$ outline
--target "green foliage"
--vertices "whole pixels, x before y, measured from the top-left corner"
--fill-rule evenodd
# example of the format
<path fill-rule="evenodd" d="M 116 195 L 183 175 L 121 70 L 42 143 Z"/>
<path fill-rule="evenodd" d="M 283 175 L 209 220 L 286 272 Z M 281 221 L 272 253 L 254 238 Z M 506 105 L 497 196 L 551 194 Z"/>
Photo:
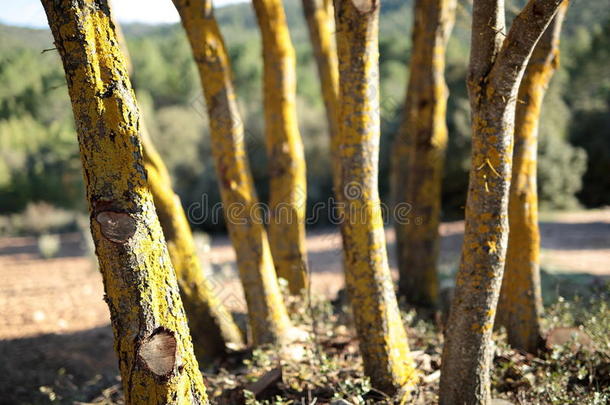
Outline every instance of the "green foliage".
<path fill-rule="evenodd" d="M 65 127 L 60 122 L 53 122 L 46 127 L 38 120 L 26 114 L 18 118 L 12 117 L 0 121 L 0 202 L 2 211 L 14 211 L 24 208 L 29 201 L 47 201 L 59 206 L 73 208 L 80 207 L 84 205 L 82 178 L 77 146 L 73 131 Z"/>
<path fill-rule="evenodd" d="M 583 180 L 583 190 L 579 195 L 584 204 L 591 206 L 600 206 L 610 204 L 610 178 L 608 174 L 610 170 L 610 19 L 604 25 L 591 39 L 588 46 L 582 49 L 571 70 L 573 81 L 573 92 L 568 93 L 568 99 L 574 112 L 573 119 L 570 126 L 570 138 L 574 144 L 581 146 L 586 152 L 588 156 L 587 167 Z"/>
<path fill-rule="evenodd" d="M 78 148 L 74 134 L 72 117 L 63 74 L 60 68 L 58 56 L 52 51 L 43 53 L 17 46 L 4 48 L 0 53 L 0 212 L 21 210 L 31 201 L 47 201 L 59 206 L 73 208 L 83 205 L 82 177 L 78 157 Z"/>
<path fill-rule="evenodd" d="M 46 201 L 65 208 L 84 208 L 78 151 L 62 67 L 47 30 L 31 30 L 0 25 L 3 41 L 0 45 L 0 212 L 17 212 L 23 210 L 29 201 Z M 585 8 L 572 6 L 568 13 L 562 45 L 562 67 L 555 77 L 545 100 L 541 129 L 539 182 L 542 207 L 568 208 L 579 204 L 576 195 L 587 205 L 610 204 L 610 185 L 607 174 L 610 164 L 610 98 L 608 42 L 610 26 L 608 9 L 601 0 L 597 0 Z M 153 26 L 131 24 L 124 27 L 134 67 L 132 80 L 149 129 L 173 176 L 176 189 L 186 207 L 206 205 L 200 209 L 209 209 L 220 201 L 211 155 L 207 115 L 197 73 L 183 29 L 179 24 Z M 217 9 L 216 14 L 228 46 L 245 129 L 248 155 L 259 196 L 265 201 L 268 194 L 267 160 L 263 132 L 261 81 L 262 67 L 260 37 L 251 5 L 239 4 Z M 315 62 L 299 2 L 286 2 L 286 12 L 297 56 L 297 99 L 300 128 L 304 141 L 308 166 L 308 206 L 327 200 L 332 194 L 327 127 Z M 450 92 L 447 121 L 450 133 L 443 188 L 444 217 L 462 217 L 467 189 L 470 147 L 469 107 L 465 83 L 469 42 L 470 4 L 460 3 L 455 27 L 448 49 L 447 81 Z M 380 65 L 382 130 L 379 185 L 382 199 L 387 199 L 391 142 L 398 128 L 406 90 L 412 19 L 412 1 L 388 0 L 382 2 L 380 30 Z M 203 228 L 215 229 L 222 225 L 207 220 Z M 587 152 L 586 172 L 581 180 L 585 162 L 583 149 Z M 509 10 L 517 9 L 518 1 Z"/>
<path fill-rule="evenodd" d="M 83 215 L 76 212 L 57 208 L 43 201 L 38 203 L 29 203 L 21 213 L 5 215 L 0 215 L 0 236 L 29 235 L 41 236 L 46 234 L 75 231 L 79 230 L 84 222 L 88 223 L 88 219 Z M 87 229 L 86 234 L 91 234 Z"/>
<path fill-rule="evenodd" d="M 582 186 L 581 179 L 586 167 L 586 154 L 583 149 L 572 146 L 564 140 L 558 137 L 541 134 L 539 141 L 538 186 L 540 205 L 541 209 L 567 209 L 579 207 L 578 201 L 575 196 Z"/>

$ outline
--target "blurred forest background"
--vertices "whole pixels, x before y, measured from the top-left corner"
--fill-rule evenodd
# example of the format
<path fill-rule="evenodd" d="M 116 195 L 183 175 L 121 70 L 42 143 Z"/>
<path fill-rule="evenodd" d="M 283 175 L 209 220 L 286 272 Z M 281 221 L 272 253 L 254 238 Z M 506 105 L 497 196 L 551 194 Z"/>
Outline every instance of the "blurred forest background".
<path fill-rule="evenodd" d="M 22 28 L 0 25 L 0 199 L 0 234 L 17 234 L 35 231 L 57 231 L 74 225 L 72 212 L 85 212 L 82 172 L 72 114 L 62 67 L 48 30 Z M 538 183 L 541 208 L 545 210 L 610 205 L 610 9 L 606 0 L 574 1 L 568 14 L 561 40 L 561 64 L 545 98 L 541 122 Z M 207 116 L 195 65 L 183 30 L 178 24 L 166 25 L 123 25 L 134 64 L 133 84 L 148 126 L 157 145 L 173 175 L 175 186 L 185 207 L 204 203 L 211 206 L 220 201 L 211 154 Z M 246 3 L 218 8 L 216 14 L 228 45 L 234 71 L 234 81 L 245 123 L 249 158 L 261 201 L 266 201 L 268 183 L 264 143 L 261 83 L 262 64 L 260 37 L 251 5 Z M 450 134 L 443 188 L 443 219 L 462 218 L 467 188 L 470 145 L 469 105 L 465 86 L 470 32 L 469 4 L 460 2 L 456 25 L 448 47 L 446 76 L 450 92 L 447 117 Z M 298 95 L 298 118 L 307 154 L 308 206 L 327 200 L 332 194 L 326 121 L 315 64 L 299 1 L 285 1 L 287 17 L 297 55 Z M 398 126 L 406 89 L 412 20 L 412 0 L 383 0 L 380 27 L 380 50 L 382 139 L 380 165 L 380 194 L 387 200 L 389 196 L 389 148 Z M 60 209 L 40 223 L 40 215 L 33 221 L 18 213 L 34 209 L 31 202 L 45 202 Z M 207 221 L 199 226 L 208 231 L 219 230 L 223 225 Z M 523 1 L 512 1 L 507 3 L 510 12 L 517 13 Z"/>

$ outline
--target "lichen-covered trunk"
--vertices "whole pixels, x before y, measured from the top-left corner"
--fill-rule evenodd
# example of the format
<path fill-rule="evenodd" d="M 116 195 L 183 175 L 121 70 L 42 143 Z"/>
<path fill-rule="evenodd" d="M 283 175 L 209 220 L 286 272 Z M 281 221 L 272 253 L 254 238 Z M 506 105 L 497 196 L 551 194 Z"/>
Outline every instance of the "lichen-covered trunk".
<path fill-rule="evenodd" d="M 243 344 L 241 333 L 230 313 L 216 295 L 213 286 L 206 277 L 198 257 L 189 223 L 179 198 L 173 191 L 169 174 L 160 156 L 148 136 L 143 126 L 142 137 L 144 165 L 148 175 L 148 182 L 154 201 L 156 210 L 167 244 L 170 257 L 177 276 L 182 298 L 187 315 L 196 354 L 199 361 L 208 363 L 227 354 L 228 350 L 240 348 Z"/>
<path fill-rule="evenodd" d="M 339 159 L 334 155 L 338 149 L 336 143 L 338 136 L 338 112 L 339 108 L 338 97 L 339 75 L 335 37 L 334 8 L 331 0 L 302 0 L 303 9 L 316 62 L 326 114 L 329 132 L 333 183 L 334 193 L 340 192 L 340 170 Z"/>
<path fill-rule="evenodd" d="M 446 117 L 447 87 L 444 80 L 445 48 L 454 22 L 456 0 L 416 0 L 414 7 L 414 21 L 409 79 L 403 119 L 394 144 L 392 159 L 392 181 L 394 204 L 407 204 L 410 208 L 408 218 L 393 220 L 396 233 L 399 276 L 399 294 L 410 303 L 427 307 L 435 307 L 438 300 L 438 288 L 437 261 L 439 246 L 438 230 L 441 206 L 441 185 L 447 137 Z"/>
<path fill-rule="evenodd" d="M 269 166 L 270 187 L 269 194 L 269 211 L 268 236 L 277 275 L 287 280 L 291 294 L 299 294 L 307 285 L 307 261 L 305 233 L 306 198 L 307 196 L 304 151 L 297 120 L 296 105 L 296 79 L 295 54 L 286 22 L 285 12 L 281 0 L 252 0 L 262 36 L 264 70 L 263 75 L 265 134 Z"/>
<path fill-rule="evenodd" d="M 538 207 L 536 175 L 537 171 L 537 148 L 538 126 L 543 98 L 551 78 L 557 68 L 559 60 L 559 39 L 562 22 L 568 5 L 566 0 L 534 49 L 520 85 L 516 110 L 512 176 L 509 201 L 509 235 L 506 262 L 496 319 L 497 324 L 506 327 L 509 344 L 518 349 L 534 353 L 541 348 L 542 338 L 540 319 L 543 310 L 540 281 L 539 260 L 540 238 L 538 224 Z"/>
<path fill-rule="evenodd" d="M 468 81 L 472 126 L 472 158 L 466 207 L 464 240 L 453 300 L 446 329 L 441 368 L 440 405 L 469 404 L 486 404 L 490 402 L 490 369 L 493 352 L 493 344 L 491 337 L 503 273 L 508 237 L 508 204 L 512 165 L 513 136 L 516 100 L 521 79 L 531 52 L 555 13 L 561 0 L 531 0 L 515 18 L 508 34 L 504 35 L 504 0 L 493 1 L 475 0 L 473 6 L 471 50 Z"/>
<path fill-rule="evenodd" d="M 236 349 L 243 345 L 243 340 L 240 332 L 231 315 L 217 297 L 210 282 L 206 278 L 197 255 L 195 245 L 189 223 L 179 198 L 173 190 L 170 174 L 151 140 L 144 120 L 142 116 L 140 121 L 144 166 L 147 172 L 149 185 L 174 269 L 176 273 L 194 344 L 195 353 L 200 363 L 208 363 L 227 354 L 228 349 Z M 133 67 L 125 39 L 118 23 L 113 19 L 117 38 L 123 54 L 129 74 L 133 75 Z"/>
<path fill-rule="evenodd" d="M 84 172 L 86 191 L 91 217 L 91 228 L 105 289 L 105 299 L 109 307 L 126 404 L 207 404 L 206 392 L 194 353 L 176 278 L 148 186 L 142 155 L 139 114 L 124 62 L 118 46 L 106 0 L 71 2 L 42 0 L 59 54 L 62 58 L 74 114 Z"/>
<path fill-rule="evenodd" d="M 248 307 L 249 322 L 254 344 L 282 343 L 288 339 L 290 323 L 277 280 L 266 232 L 257 209 L 258 202 L 245 151 L 243 122 L 240 117 L 231 78 L 230 64 L 224 42 L 213 14 L 211 0 L 173 0 L 180 15 L 198 67 L 210 122 L 212 149 L 223 203 L 224 213 L 230 237 L 236 253 L 238 267 Z"/>
<path fill-rule="evenodd" d="M 336 155 L 340 162 L 341 170 L 340 189 L 336 196 L 342 207 L 341 232 L 342 236 L 347 289 L 353 312 L 366 374 L 370 377 L 374 387 L 390 394 L 414 384 L 417 378 L 409 351 L 406 333 L 400 315 L 388 264 L 381 208 L 378 192 L 378 161 L 380 134 L 379 100 L 378 25 L 379 3 L 375 1 L 344 0 L 335 2 L 339 68 L 339 124 Z"/>

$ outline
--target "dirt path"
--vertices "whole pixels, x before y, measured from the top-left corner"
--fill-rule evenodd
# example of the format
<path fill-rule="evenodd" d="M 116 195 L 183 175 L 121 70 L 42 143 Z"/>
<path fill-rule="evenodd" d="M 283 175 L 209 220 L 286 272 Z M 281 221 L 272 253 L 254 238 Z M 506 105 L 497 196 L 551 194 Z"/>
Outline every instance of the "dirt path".
<path fill-rule="evenodd" d="M 102 299 L 103 293 L 101 277 L 95 267 L 95 261 L 87 255 L 86 244 L 78 234 L 61 235 L 61 247 L 55 259 L 44 259 L 39 255 L 36 238 L 0 238 L 0 375 L 10 374 L 13 378 L 0 378 L 0 405 L 4 398 L 15 397 L 20 392 L 29 393 L 33 387 L 44 401 L 54 394 L 36 388 L 47 385 L 64 386 L 89 384 L 93 387 L 113 380 L 116 375 L 107 307 Z M 583 283 L 603 283 L 610 278 L 610 208 L 602 210 L 545 215 L 541 224 L 542 242 L 542 266 L 547 274 L 588 274 Z M 343 286 L 339 232 L 332 229 L 310 231 L 307 241 L 314 291 L 332 298 Z M 234 310 L 245 311 L 242 292 L 234 266 L 234 253 L 226 236 L 213 239 L 211 247 L 201 253 L 212 263 L 210 276 L 222 300 Z M 441 225 L 442 245 L 440 263 L 441 277 L 449 279 L 457 266 L 463 231 L 463 222 L 449 222 Z M 390 262 L 395 273 L 394 232 L 389 228 L 387 235 Z M 46 372 L 39 370 L 43 364 Z"/>

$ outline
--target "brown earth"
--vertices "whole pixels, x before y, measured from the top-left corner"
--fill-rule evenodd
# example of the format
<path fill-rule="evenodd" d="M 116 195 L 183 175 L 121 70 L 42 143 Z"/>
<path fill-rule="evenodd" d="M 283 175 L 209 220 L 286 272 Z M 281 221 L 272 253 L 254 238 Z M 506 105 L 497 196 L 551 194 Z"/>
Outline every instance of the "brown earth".
<path fill-rule="evenodd" d="M 102 299 L 103 291 L 101 277 L 81 235 L 76 233 L 61 235 L 61 246 L 54 259 L 45 259 L 40 256 L 36 237 L 0 238 L 0 403 L 48 402 L 62 396 L 54 391 L 59 388 L 78 391 L 84 400 L 98 388 L 114 382 L 117 372 L 113 353 L 108 311 Z M 579 285 L 587 287 L 604 284 L 610 277 L 610 208 L 600 210 L 545 215 L 541 223 L 543 275 L 554 282 L 549 288 L 561 293 L 573 291 L 572 284 L 560 285 L 564 277 L 577 277 Z M 313 290 L 317 293 L 333 298 L 343 286 L 339 232 L 333 229 L 311 231 L 307 239 Z M 224 302 L 235 311 L 245 311 L 241 287 L 235 276 L 234 253 L 227 237 L 214 237 L 210 247 L 202 249 L 202 256 L 212 264 L 211 278 Z M 442 245 L 440 263 L 441 278 L 449 281 L 458 263 L 464 222 L 449 222 L 441 225 Z M 390 262 L 395 273 L 394 232 L 388 228 L 387 235 Z M 34 399 L 31 394 L 33 389 L 37 392 Z"/>

